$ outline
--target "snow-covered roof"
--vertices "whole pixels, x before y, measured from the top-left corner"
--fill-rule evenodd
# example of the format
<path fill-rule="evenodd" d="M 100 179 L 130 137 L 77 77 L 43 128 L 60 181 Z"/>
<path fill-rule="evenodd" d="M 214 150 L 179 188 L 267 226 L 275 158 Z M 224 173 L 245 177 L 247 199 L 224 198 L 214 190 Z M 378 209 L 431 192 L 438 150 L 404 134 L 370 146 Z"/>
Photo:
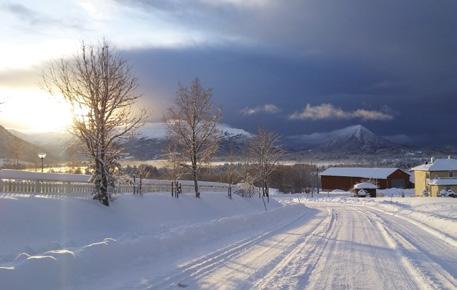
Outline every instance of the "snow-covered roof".
<path fill-rule="evenodd" d="M 2 169 L 0 172 L 0 179 L 5 179 L 28 180 L 34 180 L 51 181 L 74 182 L 78 182 L 85 183 L 89 182 L 91 176 L 89 175 L 70 174 L 56 173 L 51 173 L 31 172 L 27 171 L 6 169 Z"/>
<path fill-rule="evenodd" d="M 432 179 L 428 180 L 428 184 L 430 185 L 445 186 L 457 185 L 457 178 L 434 178 L 436 179 Z"/>
<path fill-rule="evenodd" d="M 375 184 L 367 182 L 361 182 L 363 183 L 359 183 L 354 185 L 354 189 L 376 189 L 379 187 L 375 185 Z"/>
<path fill-rule="evenodd" d="M 357 177 L 370 179 L 385 179 L 400 168 L 376 168 L 354 167 L 332 167 L 327 169 L 320 174 L 322 176 L 329 176 L 352 177 Z"/>
<path fill-rule="evenodd" d="M 420 165 L 413 168 L 412 169 L 412 170 L 421 171 L 448 171 L 457 170 L 457 160 L 455 159 L 451 159 L 447 158 L 449 159 L 437 159 L 432 162 Z"/>

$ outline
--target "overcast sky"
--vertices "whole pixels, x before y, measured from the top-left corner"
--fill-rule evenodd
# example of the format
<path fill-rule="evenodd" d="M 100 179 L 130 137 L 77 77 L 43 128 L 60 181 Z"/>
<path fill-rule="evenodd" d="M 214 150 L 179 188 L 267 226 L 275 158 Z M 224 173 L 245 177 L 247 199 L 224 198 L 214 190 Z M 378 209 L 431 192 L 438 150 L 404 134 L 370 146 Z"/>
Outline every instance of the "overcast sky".
<path fill-rule="evenodd" d="M 281 0 L 119 0 L 79 1 L 63 0 L 59 1 L 0 1 L 0 97 L 24 101 L 34 98 L 43 111 L 49 108 L 48 99 L 39 87 L 40 71 L 47 60 L 74 54 L 82 40 L 93 43 L 105 37 L 117 47 L 132 66 L 140 82 L 140 88 L 157 121 L 161 119 L 162 112 L 173 98 L 178 82 L 186 84 L 198 76 L 204 85 L 213 88 L 215 102 L 224 108 L 224 123 L 251 131 L 261 126 L 289 135 L 331 130 L 354 124 L 361 124 L 382 136 L 407 135 L 418 140 L 428 137 L 434 142 L 457 143 L 455 130 L 457 101 L 457 1 L 407 0 Z M 11 127 L 19 123 L 15 114 L 2 109 L 0 121 Z M 17 127 L 24 129 L 28 124 L 24 123 Z"/>

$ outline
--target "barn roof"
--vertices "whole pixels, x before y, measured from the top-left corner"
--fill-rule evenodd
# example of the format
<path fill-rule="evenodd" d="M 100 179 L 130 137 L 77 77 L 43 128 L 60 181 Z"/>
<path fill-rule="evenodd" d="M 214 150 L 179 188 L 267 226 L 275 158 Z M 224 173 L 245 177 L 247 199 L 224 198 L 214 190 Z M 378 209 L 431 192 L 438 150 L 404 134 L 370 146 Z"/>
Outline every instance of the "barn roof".
<path fill-rule="evenodd" d="M 330 167 L 324 171 L 319 175 L 324 176 L 328 176 L 351 177 L 355 177 L 371 179 L 385 179 L 400 168 L 376 168 L 354 167 Z"/>

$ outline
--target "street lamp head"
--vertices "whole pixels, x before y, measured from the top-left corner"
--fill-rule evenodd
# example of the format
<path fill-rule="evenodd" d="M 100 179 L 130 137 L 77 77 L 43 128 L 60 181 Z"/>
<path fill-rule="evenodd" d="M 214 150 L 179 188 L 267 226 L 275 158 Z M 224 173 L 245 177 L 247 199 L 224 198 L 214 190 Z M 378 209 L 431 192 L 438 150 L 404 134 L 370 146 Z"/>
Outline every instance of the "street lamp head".
<path fill-rule="evenodd" d="M 46 158 L 46 153 L 39 153 L 38 156 L 41 160 L 42 159 Z"/>

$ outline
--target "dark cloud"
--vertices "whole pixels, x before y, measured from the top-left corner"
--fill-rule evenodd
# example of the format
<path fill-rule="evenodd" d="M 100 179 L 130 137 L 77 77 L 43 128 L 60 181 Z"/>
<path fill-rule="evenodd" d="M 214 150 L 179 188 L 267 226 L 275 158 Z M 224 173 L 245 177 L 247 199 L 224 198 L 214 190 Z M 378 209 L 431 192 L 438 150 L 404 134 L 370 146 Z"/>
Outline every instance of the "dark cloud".
<path fill-rule="evenodd" d="M 221 41 L 211 44 L 193 44 L 182 48 L 129 50 L 121 52 L 132 64 L 139 77 L 143 94 L 155 109 L 157 120 L 161 119 L 161 113 L 173 98 L 178 82 L 186 84 L 196 77 L 200 78 L 205 86 L 214 88 L 215 101 L 224 108 L 224 122 L 253 132 L 260 125 L 289 135 L 336 129 L 359 122 L 383 136 L 420 136 L 433 142 L 457 142 L 457 135 L 448 129 L 457 122 L 455 111 L 457 104 L 457 37 L 455 37 L 457 1 L 451 0 L 436 1 L 424 0 L 350 0 L 346 1 L 332 0 L 245 1 L 187 0 L 116 0 L 121 6 L 139 10 L 152 19 L 158 17 L 179 28 L 211 37 L 218 36 Z M 304 120 L 290 120 L 289 115 L 305 110 L 308 103 L 312 108 L 328 103 L 355 118 L 301 118 Z M 5 9 L 31 24 L 43 21 L 42 15 L 20 5 L 11 4 Z M 275 114 L 256 114 L 247 117 L 240 112 L 245 108 L 256 108 L 263 104 L 273 104 L 282 110 Z M 222 39 L 233 39 L 229 44 Z"/>
<path fill-rule="evenodd" d="M 41 17 L 34 11 L 21 4 L 13 3 L 6 3 L 8 4 L 4 4 L 2 8 L 6 11 L 8 11 L 13 14 L 22 19 L 23 20 L 29 21 L 32 23 L 38 22 Z"/>
<path fill-rule="evenodd" d="M 250 49 L 212 47 L 188 49 L 151 49 L 124 51 L 123 54 L 132 64 L 139 77 L 146 98 L 165 107 L 173 99 L 178 82 L 186 84 L 198 76 L 205 86 L 214 88 L 214 100 L 224 108 L 224 122 L 253 132 L 260 126 L 279 131 L 286 135 L 309 133 L 336 129 L 344 126 L 361 123 L 379 134 L 389 136 L 402 134 L 412 136 L 430 135 L 431 140 L 456 141 L 445 124 L 454 124 L 457 120 L 454 111 L 457 101 L 452 90 L 444 90 L 432 82 L 425 82 L 415 74 L 403 74 L 381 70 L 375 65 L 334 57 L 323 58 L 310 56 L 306 58 L 283 57 Z M 288 115 L 304 109 L 308 105 L 330 104 L 334 107 L 351 114 L 351 118 L 307 120 L 289 120 Z M 277 114 L 257 114 L 253 116 L 245 116 L 239 112 L 245 107 L 255 108 L 262 104 L 274 104 L 282 110 Z M 432 94 L 434 87 L 445 92 Z"/>
<path fill-rule="evenodd" d="M 52 17 L 40 12 L 30 8 L 22 4 L 8 2 L 0 6 L 0 11 L 2 10 L 6 12 L 14 15 L 20 20 L 30 26 L 53 26 L 59 28 L 63 28 L 79 30 L 87 30 L 84 26 L 79 23 L 75 21 L 68 20 L 64 20 Z"/>
<path fill-rule="evenodd" d="M 457 9 L 457 2 L 449 0 L 433 3 L 428 0 L 380 0 L 370 1 L 356 0 L 340 1 L 336 0 L 324 1 L 320 0 L 258 1 L 213 1 L 191 0 L 118 0 L 119 3 L 140 9 L 149 9 L 152 18 L 159 10 L 175 22 L 189 29 L 238 36 L 243 39 L 249 39 L 271 49 L 285 50 L 300 54 L 338 55 L 348 57 L 356 57 L 360 60 L 375 62 L 382 61 L 382 67 L 389 68 L 395 65 L 394 59 L 415 66 L 436 65 L 438 60 L 443 64 L 444 57 L 457 48 L 457 40 L 454 36 L 457 20 L 454 16 Z M 253 2 L 258 4 L 246 5 L 240 4 Z"/>

